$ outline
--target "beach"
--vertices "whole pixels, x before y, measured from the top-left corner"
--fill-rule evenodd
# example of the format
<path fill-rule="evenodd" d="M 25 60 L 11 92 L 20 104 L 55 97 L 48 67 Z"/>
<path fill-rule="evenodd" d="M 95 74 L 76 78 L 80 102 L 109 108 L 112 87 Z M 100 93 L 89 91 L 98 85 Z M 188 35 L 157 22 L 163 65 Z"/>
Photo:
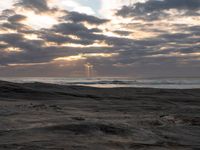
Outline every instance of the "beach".
<path fill-rule="evenodd" d="M 135 150 L 195 150 L 200 149 L 200 89 L 166 89 L 144 88 L 98 88 L 94 87 L 61 85 L 35 82 L 36 83 L 13 83 L 4 81 L 0 81 L 0 150 Z"/>

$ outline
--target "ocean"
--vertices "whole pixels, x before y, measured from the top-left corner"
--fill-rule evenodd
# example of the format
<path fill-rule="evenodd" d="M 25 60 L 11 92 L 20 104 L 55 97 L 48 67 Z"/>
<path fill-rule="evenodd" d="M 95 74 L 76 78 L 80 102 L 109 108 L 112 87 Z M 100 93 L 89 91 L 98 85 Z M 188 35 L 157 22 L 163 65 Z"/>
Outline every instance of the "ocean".
<path fill-rule="evenodd" d="M 8 78 L 0 78 L 0 80 L 13 82 L 18 83 L 32 83 L 37 82 L 48 83 L 64 85 L 70 85 L 87 86 L 103 88 L 125 87 L 133 87 L 150 88 L 154 88 L 173 89 L 185 89 L 200 88 L 200 78 L 172 78 L 152 79 L 141 79 L 121 78 L 106 77 L 100 78 L 101 77 L 95 78 L 66 78 L 38 77 L 31 77 L 15 78 L 12 77 Z"/>

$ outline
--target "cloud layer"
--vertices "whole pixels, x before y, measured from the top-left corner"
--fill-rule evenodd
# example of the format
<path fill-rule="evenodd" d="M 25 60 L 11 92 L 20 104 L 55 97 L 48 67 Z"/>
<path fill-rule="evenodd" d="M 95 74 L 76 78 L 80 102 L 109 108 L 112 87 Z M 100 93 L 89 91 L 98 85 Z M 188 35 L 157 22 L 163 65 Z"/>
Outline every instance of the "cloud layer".
<path fill-rule="evenodd" d="M 85 64 L 89 63 L 94 66 L 94 74 L 98 76 L 128 76 L 132 77 L 183 76 L 200 76 L 199 68 L 200 64 L 200 0 L 156 0 L 140 1 L 132 3 L 124 2 L 124 6 L 121 6 L 122 2 L 112 10 L 112 15 L 109 19 L 97 17 L 98 15 L 91 15 L 75 11 L 71 11 L 59 6 L 55 5 L 56 0 L 18 0 L 11 5 L 8 10 L 7 6 L 0 12 L 0 67 L 1 69 L 0 76 L 85 76 Z M 95 11 L 100 13 L 102 9 Z"/>
<path fill-rule="evenodd" d="M 133 5 L 127 6 L 125 6 L 117 12 L 117 16 L 118 15 L 125 17 L 133 17 L 151 20 L 158 19 L 160 19 L 164 17 L 170 17 L 168 16 L 172 14 L 169 11 L 174 9 L 178 11 L 183 15 L 191 15 L 198 16 L 200 15 L 199 11 L 200 7 L 200 1 L 198 0 L 161 0 L 163 1 L 157 0 L 150 0 L 145 3 L 137 3 Z"/>

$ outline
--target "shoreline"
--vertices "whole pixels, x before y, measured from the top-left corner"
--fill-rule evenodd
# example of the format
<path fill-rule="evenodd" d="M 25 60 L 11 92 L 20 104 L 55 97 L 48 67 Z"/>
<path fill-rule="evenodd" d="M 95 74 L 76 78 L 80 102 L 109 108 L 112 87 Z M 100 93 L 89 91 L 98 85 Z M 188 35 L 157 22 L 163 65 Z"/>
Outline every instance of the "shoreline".
<path fill-rule="evenodd" d="M 69 86 L 41 83 L 16 83 L 0 81 L 0 150 L 30 149 L 39 150 L 86 150 L 103 149 L 107 150 L 114 149 L 118 150 L 125 149 L 129 150 L 136 149 L 158 150 L 162 149 L 166 150 L 171 149 L 181 150 L 196 149 L 200 148 L 199 140 L 200 138 L 200 89 L 166 89 L 144 88 L 99 88 L 80 86 Z"/>

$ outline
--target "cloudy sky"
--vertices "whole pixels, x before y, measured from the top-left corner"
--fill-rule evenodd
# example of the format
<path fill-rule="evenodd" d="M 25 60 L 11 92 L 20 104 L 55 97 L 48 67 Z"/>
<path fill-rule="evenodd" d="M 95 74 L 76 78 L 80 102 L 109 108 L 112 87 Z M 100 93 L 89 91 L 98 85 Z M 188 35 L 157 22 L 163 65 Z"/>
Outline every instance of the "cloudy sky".
<path fill-rule="evenodd" d="M 93 76 L 114 76 L 137 77 L 200 77 L 200 0 L 0 0 L 0 76 L 20 76 L 77 77 L 82 77 L 86 76 L 86 64 L 93 66 Z"/>

